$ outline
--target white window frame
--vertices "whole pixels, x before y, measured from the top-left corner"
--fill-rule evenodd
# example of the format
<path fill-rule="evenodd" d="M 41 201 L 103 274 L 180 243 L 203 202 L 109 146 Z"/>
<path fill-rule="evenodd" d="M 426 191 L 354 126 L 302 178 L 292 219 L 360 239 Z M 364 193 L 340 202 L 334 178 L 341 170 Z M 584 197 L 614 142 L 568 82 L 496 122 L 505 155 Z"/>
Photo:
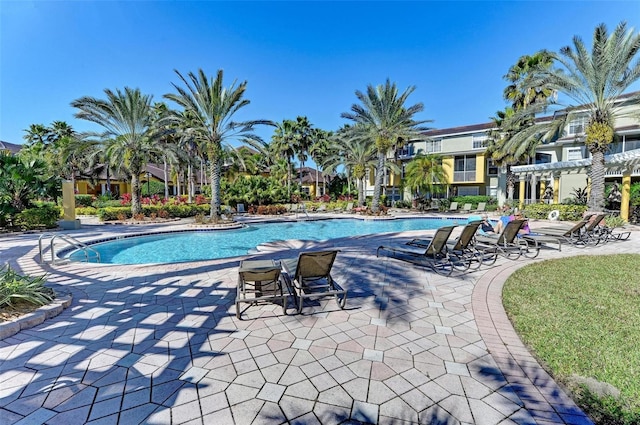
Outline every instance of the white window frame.
<path fill-rule="evenodd" d="M 476 133 L 472 135 L 472 149 L 481 149 L 486 148 L 486 143 L 488 139 L 488 136 L 484 133 Z"/>
<path fill-rule="evenodd" d="M 587 118 L 585 114 L 581 116 L 578 116 L 569 122 L 568 129 L 568 134 L 571 135 L 581 134 L 584 133 L 586 126 L 586 122 Z"/>
<path fill-rule="evenodd" d="M 437 139 L 433 140 L 427 140 L 425 146 L 425 152 L 428 153 L 437 153 L 442 152 L 442 139 Z"/>
<path fill-rule="evenodd" d="M 571 148 L 567 148 L 567 154 L 566 161 L 575 161 L 579 160 L 584 159 L 583 153 L 583 149 L 580 147 L 569 147 Z"/>

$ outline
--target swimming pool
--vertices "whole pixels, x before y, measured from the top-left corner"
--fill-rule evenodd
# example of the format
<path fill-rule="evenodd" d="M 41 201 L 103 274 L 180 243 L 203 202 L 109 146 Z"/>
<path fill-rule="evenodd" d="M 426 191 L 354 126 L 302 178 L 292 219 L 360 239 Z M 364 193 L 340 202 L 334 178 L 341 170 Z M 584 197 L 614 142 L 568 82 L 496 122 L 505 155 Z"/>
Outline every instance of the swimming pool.
<path fill-rule="evenodd" d="M 448 224 L 453 224 L 455 219 L 439 218 L 405 218 L 407 219 L 379 220 L 339 219 L 311 221 L 269 223 L 252 224 L 238 230 L 210 231 L 187 231 L 163 233 L 155 235 L 122 238 L 90 245 L 100 253 L 101 263 L 123 264 L 171 263 L 225 258 L 245 255 L 251 252 L 262 243 L 280 240 L 298 239 L 305 240 L 325 240 L 353 236 L 414 230 L 433 230 Z M 85 256 L 80 252 L 72 252 L 69 256 L 70 260 L 83 261 Z M 467 220 L 461 219 L 462 224 Z"/>

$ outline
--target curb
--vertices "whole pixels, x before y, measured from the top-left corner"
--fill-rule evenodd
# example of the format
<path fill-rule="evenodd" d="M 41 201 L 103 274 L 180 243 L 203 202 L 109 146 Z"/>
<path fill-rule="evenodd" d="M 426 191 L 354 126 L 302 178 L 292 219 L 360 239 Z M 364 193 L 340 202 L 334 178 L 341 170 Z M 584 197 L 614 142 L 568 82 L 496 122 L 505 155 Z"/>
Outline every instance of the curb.
<path fill-rule="evenodd" d="M 60 294 L 56 293 L 56 297 L 51 303 L 41 307 L 31 313 L 22 316 L 10 321 L 0 323 L 0 341 L 10 337 L 16 334 L 22 330 L 28 329 L 43 323 L 45 320 L 53 318 L 60 314 L 62 311 L 70 306 L 73 298 L 70 293 Z"/>

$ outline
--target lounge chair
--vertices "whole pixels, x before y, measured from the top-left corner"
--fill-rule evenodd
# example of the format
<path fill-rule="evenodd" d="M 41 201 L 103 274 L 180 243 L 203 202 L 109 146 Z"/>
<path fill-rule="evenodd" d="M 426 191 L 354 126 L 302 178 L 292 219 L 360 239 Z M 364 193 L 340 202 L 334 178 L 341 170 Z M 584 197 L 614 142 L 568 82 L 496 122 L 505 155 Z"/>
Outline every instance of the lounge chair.
<path fill-rule="evenodd" d="M 475 220 L 469 222 L 462 230 L 459 237 L 452 241 L 447 241 L 446 248 L 452 260 L 453 267 L 458 270 L 464 271 L 468 270 L 472 265 L 475 270 L 483 264 L 491 265 L 495 263 L 497 257 L 495 249 L 488 249 L 480 250 L 475 247 L 475 236 L 482 221 L 480 220 Z M 410 244 L 424 247 L 428 246 L 429 240 L 414 239 Z"/>
<path fill-rule="evenodd" d="M 509 259 L 516 260 L 522 255 L 528 258 L 535 258 L 539 253 L 539 246 L 535 245 L 531 250 L 527 240 L 517 237 L 519 231 L 527 221 L 525 220 L 514 219 L 506 224 L 501 233 L 497 236 L 481 235 L 476 235 L 476 240 L 479 245 L 488 248 L 496 248 L 498 254 L 502 255 Z"/>
<path fill-rule="evenodd" d="M 465 203 L 463 207 L 458 211 L 461 213 L 467 213 L 471 212 L 472 208 L 472 204 L 470 203 Z"/>
<path fill-rule="evenodd" d="M 313 212 L 325 212 L 327 211 L 326 206 L 326 204 L 322 204 Z"/>
<path fill-rule="evenodd" d="M 443 275 L 447 276 L 451 274 L 453 270 L 453 264 L 450 257 L 447 252 L 447 241 L 456 226 L 445 226 L 436 230 L 433 238 L 429 240 L 421 239 L 415 239 L 401 246 L 378 246 L 376 253 L 378 257 L 381 251 L 387 251 L 391 253 L 391 257 L 416 264 L 429 267 L 437 273 Z"/>
<path fill-rule="evenodd" d="M 343 212 L 346 213 L 352 213 L 353 208 L 354 204 L 353 202 L 348 202 Z"/>
<path fill-rule="evenodd" d="M 336 256 L 339 251 L 335 250 L 325 251 L 303 252 L 296 258 L 282 260 L 281 263 L 286 273 L 285 278 L 289 284 L 293 287 L 297 305 L 297 309 L 300 314 L 302 310 L 305 298 L 312 298 L 335 297 L 336 301 L 341 309 L 345 307 L 347 296 L 347 291 L 338 285 L 332 277 L 331 272 Z"/>
<path fill-rule="evenodd" d="M 473 212 L 478 213 L 485 212 L 486 210 L 486 202 L 480 202 L 479 201 L 478 206 Z"/>
<path fill-rule="evenodd" d="M 458 210 L 458 203 L 456 202 L 451 202 L 450 206 L 448 211 L 451 212 L 457 212 Z"/>
<path fill-rule="evenodd" d="M 586 240 L 583 234 L 585 228 L 589 222 L 589 218 L 587 217 L 572 226 L 566 227 L 547 227 L 537 228 L 533 234 L 528 236 L 535 238 L 537 236 L 552 237 L 557 239 L 560 243 L 565 242 L 578 247 L 586 245 Z"/>
<path fill-rule="evenodd" d="M 280 264 L 271 260 L 245 260 L 240 263 L 238 274 L 237 294 L 235 302 L 236 308 L 236 317 L 240 320 L 242 312 L 240 308 L 240 303 L 247 303 L 251 305 L 269 302 L 280 301 L 282 305 L 283 314 L 287 314 L 287 310 L 288 299 L 291 294 L 288 287 L 281 278 L 281 268 Z"/>

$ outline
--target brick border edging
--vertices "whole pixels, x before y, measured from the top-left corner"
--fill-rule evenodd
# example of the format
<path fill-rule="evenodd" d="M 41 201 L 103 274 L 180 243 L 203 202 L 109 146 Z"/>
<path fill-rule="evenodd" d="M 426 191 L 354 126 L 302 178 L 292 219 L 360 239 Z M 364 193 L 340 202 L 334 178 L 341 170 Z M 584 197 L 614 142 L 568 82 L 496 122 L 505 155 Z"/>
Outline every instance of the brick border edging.
<path fill-rule="evenodd" d="M 534 419 L 545 423 L 572 424 L 594 424 L 588 417 L 542 367 L 521 340 L 510 322 L 502 303 L 502 289 L 508 277 L 517 270 L 533 262 L 515 261 L 491 269 L 479 278 L 472 293 L 472 307 L 479 332 L 489 351 L 508 383 L 521 400 Z"/>
<path fill-rule="evenodd" d="M 56 293 L 56 298 L 50 303 L 41 307 L 34 311 L 10 321 L 0 323 L 0 341 L 10 337 L 16 334 L 22 330 L 28 329 L 38 325 L 49 319 L 53 318 L 60 314 L 62 311 L 70 306 L 73 298 L 70 292 L 64 291 L 64 293 Z"/>

